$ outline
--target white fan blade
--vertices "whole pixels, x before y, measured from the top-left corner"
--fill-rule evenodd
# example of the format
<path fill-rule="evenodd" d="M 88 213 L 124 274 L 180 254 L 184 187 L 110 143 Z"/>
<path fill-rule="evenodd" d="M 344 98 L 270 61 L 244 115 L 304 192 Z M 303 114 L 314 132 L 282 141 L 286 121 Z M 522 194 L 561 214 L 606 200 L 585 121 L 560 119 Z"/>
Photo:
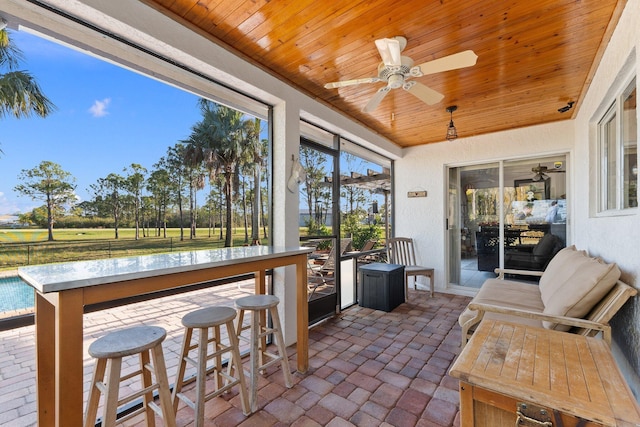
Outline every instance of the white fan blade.
<path fill-rule="evenodd" d="M 432 74 L 450 70 L 458 69 L 472 66 L 476 64 L 477 56 L 472 50 L 467 50 L 462 52 L 426 62 L 412 68 L 411 71 L 411 75 L 418 77 L 424 75 Z"/>
<path fill-rule="evenodd" d="M 370 78 L 366 78 L 349 80 L 333 82 L 325 84 L 324 87 L 327 89 L 337 88 L 366 83 L 373 83 L 381 81 L 381 79 L 377 77 L 372 77 Z"/>
<path fill-rule="evenodd" d="M 386 86 L 377 91 L 374 95 L 365 106 L 362 110 L 363 112 L 368 113 L 373 111 L 377 108 L 380 103 L 391 89 Z"/>
<path fill-rule="evenodd" d="M 387 66 L 401 66 L 401 48 L 399 40 L 395 39 L 384 38 L 375 41 L 376 46 L 379 52 L 384 64 Z"/>
<path fill-rule="evenodd" d="M 403 84 L 403 89 L 407 91 L 428 105 L 432 105 L 441 101 L 444 97 L 444 95 L 422 84 L 415 81 L 411 81 Z"/>

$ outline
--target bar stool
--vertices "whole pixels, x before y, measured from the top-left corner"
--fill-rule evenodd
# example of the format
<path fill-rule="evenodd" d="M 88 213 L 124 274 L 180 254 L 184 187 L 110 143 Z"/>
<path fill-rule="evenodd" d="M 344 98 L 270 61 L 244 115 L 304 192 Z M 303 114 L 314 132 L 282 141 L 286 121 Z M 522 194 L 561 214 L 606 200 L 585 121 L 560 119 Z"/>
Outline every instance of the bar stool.
<path fill-rule="evenodd" d="M 236 311 L 230 307 L 219 307 L 215 306 L 194 311 L 185 315 L 181 320 L 185 330 L 179 366 L 172 396 L 174 413 L 178 410 L 178 398 L 195 410 L 195 427 L 204 426 L 204 408 L 205 402 L 229 390 L 239 383 L 239 393 L 244 414 L 249 415 L 249 403 L 247 397 L 246 385 L 242 368 L 237 337 L 233 321 L 236 317 Z M 197 368 L 196 377 L 195 401 L 188 398 L 182 391 L 185 381 L 185 372 L 187 363 Z M 212 391 L 206 394 L 206 375 L 211 372 L 215 373 L 214 383 L 216 388 Z M 226 325 L 229 345 L 222 343 L 221 330 L 222 325 Z M 226 373 L 222 366 L 222 357 L 223 353 L 230 353 Z M 192 336 L 194 328 L 199 330 L 198 341 L 192 345 Z M 197 349 L 197 360 L 189 357 L 190 350 Z M 215 359 L 214 365 L 208 369 L 207 364 L 210 359 Z M 208 351 L 210 342 L 213 347 L 213 351 L 210 355 Z M 232 376 L 232 366 L 235 366 L 236 377 Z M 212 334 L 209 338 L 209 328 L 212 328 Z"/>
<path fill-rule="evenodd" d="M 154 412 L 162 417 L 166 426 L 175 427 L 175 414 L 172 407 L 171 398 L 162 348 L 162 342 L 166 336 L 166 332 L 163 328 L 155 326 L 135 326 L 110 333 L 93 342 L 89 347 L 88 351 L 91 356 L 97 358 L 90 389 L 85 418 L 85 427 L 95 426 L 97 413 L 101 393 L 105 394 L 102 426 L 110 427 L 115 425 L 118 407 L 143 396 L 143 407 L 127 414 L 117 422 L 123 421 L 144 412 L 147 426 L 155 426 L 155 417 Z M 129 395 L 119 399 L 120 382 L 135 377 L 141 375 L 142 389 Z M 140 354 L 140 368 L 134 372 L 121 377 L 122 357 Z M 153 392 L 157 388 L 159 396 L 160 408 L 153 400 Z M 156 382 L 152 382 L 152 372 Z M 150 363 L 150 355 L 154 363 Z"/>
<path fill-rule="evenodd" d="M 239 338 L 246 340 L 248 339 L 241 336 L 242 331 L 250 329 L 250 357 L 251 361 L 250 370 L 250 379 L 251 377 L 249 400 L 252 413 L 258 409 L 257 392 L 258 372 L 263 370 L 280 361 L 286 387 L 291 389 L 292 383 L 288 360 L 277 308 L 280 300 L 274 295 L 252 295 L 244 297 L 235 300 L 235 306 L 239 311 L 236 329 Z M 273 333 L 278 351 L 278 355 L 266 351 L 266 336 Z M 251 311 L 251 322 L 249 326 L 243 326 L 245 311 Z M 267 324 L 266 313 L 271 315 L 273 327 L 269 328 Z M 265 363 L 265 358 L 271 359 Z"/>

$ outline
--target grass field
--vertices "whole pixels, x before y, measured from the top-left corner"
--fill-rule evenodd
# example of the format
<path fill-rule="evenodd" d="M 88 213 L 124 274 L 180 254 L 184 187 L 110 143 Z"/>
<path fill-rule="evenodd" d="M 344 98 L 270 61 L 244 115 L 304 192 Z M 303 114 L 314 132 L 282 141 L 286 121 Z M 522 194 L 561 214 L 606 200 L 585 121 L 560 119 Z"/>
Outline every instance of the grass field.
<path fill-rule="evenodd" d="M 13 269 L 19 266 L 93 259 L 108 258 L 189 250 L 209 249 L 223 247 L 225 241 L 219 239 L 219 230 L 214 231 L 211 238 L 207 229 L 198 230 L 195 239 L 188 239 L 189 229 L 185 229 L 185 239 L 180 242 L 180 229 L 167 229 L 167 237 L 141 237 L 137 240 L 134 239 L 135 229 L 119 229 L 119 239 L 114 239 L 114 229 L 64 229 L 54 230 L 54 242 L 47 242 L 47 229 L 0 229 L 0 269 Z M 243 229 L 237 229 L 233 239 L 233 246 L 245 245 Z"/>
<path fill-rule="evenodd" d="M 53 234 L 56 241 L 108 240 L 114 240 L 114 229 L 88 229 L 54 229 Z M 46 242 L 48 235 L 46 229 L 0 229 L 0 243 L 31 243 Z M 131 228 L 120 228 L 119 233 L 119 239 L 133 239 L 135 235 L 135 229 Z M 167 231 L 167 237 L 180 238 L 180 228 L 169 228 Z M 208 237 L 208 230 L 200 228 L 197 232 L 197 237 Z M 145 237 L 145 239 L 160 238 L 153 236 L 156 230 L 150 230 L 152 237 Z M 214 238 L 219 236 L 219 229 L 216 229 L 212 236 Z M 185 227 L 184 232 L 188 240 L 189 229 Z M 243 231 L 241 236 L 234 236 L 234 240 L 237 238 L 244 240 Z M 139 234 L 142 236 L 142 229 Z M 237 233 L 243 230 L 236 230 Z"/>

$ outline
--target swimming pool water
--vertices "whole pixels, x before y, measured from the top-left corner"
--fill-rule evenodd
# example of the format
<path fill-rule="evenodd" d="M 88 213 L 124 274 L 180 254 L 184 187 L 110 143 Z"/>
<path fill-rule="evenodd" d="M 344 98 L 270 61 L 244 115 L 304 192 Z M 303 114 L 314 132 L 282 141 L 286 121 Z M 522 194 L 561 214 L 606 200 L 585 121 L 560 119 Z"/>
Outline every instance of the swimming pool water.
<path fill-rule="evenodd" d="M 8 277 L 0 277 L 0 313 L 5 312 L 29 308 L 34 307 L 34 289 L 21 280 L 18 276 L 10 276 Z"/>

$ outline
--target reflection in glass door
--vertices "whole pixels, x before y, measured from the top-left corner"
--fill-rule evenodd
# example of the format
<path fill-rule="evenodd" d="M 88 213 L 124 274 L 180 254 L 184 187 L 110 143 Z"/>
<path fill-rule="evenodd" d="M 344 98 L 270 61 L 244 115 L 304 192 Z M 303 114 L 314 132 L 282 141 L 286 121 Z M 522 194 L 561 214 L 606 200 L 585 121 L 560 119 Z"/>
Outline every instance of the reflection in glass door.
<path fill-rule="evenodd" d="M 337 155 L 335 151 L 302 139 L 300 147 L 300 162 L 306 173 L 306 181 L 300 185 L 299 201 L 300 217 L 300 240 L 303 245 L 313 247 L 314 251 L 309 255 L 307 277 L 308 275 L 308 286 L 309 323 L 312 324 L 336 313 L 338 302 L 338 294 L 340 266 L 339 256 L 347 249 L 343 247 L 344 241 L 337 236 L 338 224 L 334 208 L 334 196 L 336 192 L 333 184 L 337 182 L 334 176 L 334 172 L 337 168 Z"/>
<path fill-rule="evenodd" d="M 456 242 L 460 261 L 454 268 L 458 269 L 459 279 L 458 285 L 469 287 L 480 287 L 487 278 L 495 277 L 494 269 L 498 267 L 500 254 L 499 248 L 500 196 L 499 173 L 499 164 L 493 163 L 484 165 L 468 166 L 458 168 L 459 180 L 459 209 L 460 235 Z"/>
<path fill-rule="evenodd" d="M 566 224 L 567 220 L 566 155 L 560 155 L 542 158 L 511 160 L 498 163 L 449 168 L 449 216 L 448 220 L 449 246 L 449 281 L 450 285 L 477 288 L 488 278 L 496 277 L 495 268 L 501 268 L 542 271 L 551 259 L 567 242 Z M 499 183 L 501 172 L 503 181 Z"/>

